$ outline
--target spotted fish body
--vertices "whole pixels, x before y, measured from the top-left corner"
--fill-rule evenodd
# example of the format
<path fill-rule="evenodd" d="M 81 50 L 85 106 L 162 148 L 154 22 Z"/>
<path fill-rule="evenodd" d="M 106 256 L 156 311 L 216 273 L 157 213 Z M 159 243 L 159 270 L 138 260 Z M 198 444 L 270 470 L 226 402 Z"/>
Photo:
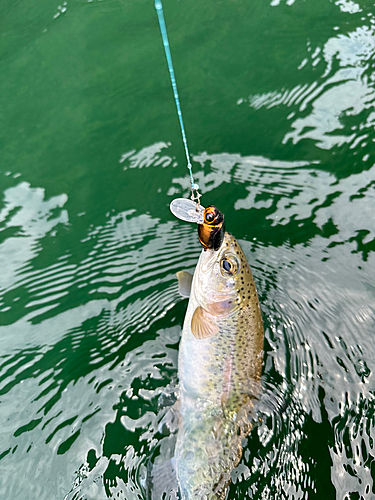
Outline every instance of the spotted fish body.
<path fill-rule="evenodd" d="M 263 326 L 258 298 L 251 271 L 241 248 L 233 236 L 226 233 L 218 251 L 210 250 L 202 251 L 191 285 L 189 304 L 185 318 L 179 353 L 180 411 L 181 418 L 175 453 L 175 464 L 182 500 L 221 500 L 226 497 L 232 469 L 238 464 L 242 452 L 241 441 L 248 433 L 251 426 L 249 418 L 253 398 L 257 394 L 263 358 Z"/>

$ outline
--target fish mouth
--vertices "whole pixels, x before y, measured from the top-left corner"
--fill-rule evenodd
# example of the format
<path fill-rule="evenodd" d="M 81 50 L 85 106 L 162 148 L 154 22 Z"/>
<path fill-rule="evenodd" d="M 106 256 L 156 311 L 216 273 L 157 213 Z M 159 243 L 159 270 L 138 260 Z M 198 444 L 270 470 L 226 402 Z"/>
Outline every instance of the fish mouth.
<path fill-rule="evenodd" d="M 206 273 L 210 272 L 212 268 L 218 260 L 219 252 L 220 254 L 220 249 L 216 251 L 214 250 L 210 250 L 208 249 L 203 252 L 201 257 L 202 259 L 201 272 L 205 274 Z"/>

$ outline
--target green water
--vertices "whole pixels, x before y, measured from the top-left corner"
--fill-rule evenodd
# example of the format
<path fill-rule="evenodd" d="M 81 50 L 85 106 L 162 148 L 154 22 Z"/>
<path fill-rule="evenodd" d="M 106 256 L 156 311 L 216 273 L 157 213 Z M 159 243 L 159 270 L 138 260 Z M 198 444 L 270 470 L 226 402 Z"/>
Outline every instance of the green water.
<path fill-rule="evenodd" d="M 188 196 L 189 178 L 153 0 L 69 0 L 63 4 L 4 0 L 0 7 L 0 149 L 1 155 L 0 178 L 0 499 L 147 499 L 146 472 L 151 462 L 171 445 L 172 436 L 163 436 L 157 428 L 177 382 L 178 341 L 187 303 L 176 293 L 175 272 L 194 268 L 200 249 L 194 227 L 174 219 L 167 208 L 174 196 Z M 375 495 L 374 369 L 375 131 L 375 6 L 368 0 L 227 0 L 186 1 L 165 0 L 164 8 L 195 176 L 203 194 L 202 205 L 215 204 L 226 214 L 227 229 L 238 238 L 253 269 L 266 327 L 264 383 L 285 401 L 278 412 L 265 405 L 262 420 L 248 438 L 242 462 L 234 473 L 228 499 L 373 499 Z"/>

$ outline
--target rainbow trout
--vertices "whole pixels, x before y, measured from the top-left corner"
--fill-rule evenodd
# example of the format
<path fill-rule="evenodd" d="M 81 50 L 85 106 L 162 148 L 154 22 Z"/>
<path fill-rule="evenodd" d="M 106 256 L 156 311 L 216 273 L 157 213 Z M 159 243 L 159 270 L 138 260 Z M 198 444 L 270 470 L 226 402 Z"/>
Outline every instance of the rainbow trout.
<path fill-rule="evenodd" d="M 239 463 L 242 452 L 241 442 L 250 431 L 252 402 L 258 391 L 263 357 L 263 325 L 257 293 L 251 271 L 241 247 L 232 235 L 226 233 L 218 250 L 202 250 L 193 278 L 186 272 L 177 273 L 181 295 L 190 296 L 184 323 L 179 352 L 180 420 L 175 453 L 175 467 L 182 500 L 222 500 L 226 498 L 233 468 Z"/>

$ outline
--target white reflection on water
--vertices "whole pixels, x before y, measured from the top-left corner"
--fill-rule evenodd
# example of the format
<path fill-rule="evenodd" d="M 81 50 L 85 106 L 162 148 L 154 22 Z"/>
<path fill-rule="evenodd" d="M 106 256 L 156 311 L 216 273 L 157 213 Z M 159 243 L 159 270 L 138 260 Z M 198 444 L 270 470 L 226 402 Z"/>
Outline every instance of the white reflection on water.
<path fill-rule="evenodd" d="M 160 166 L 164 168 L 172 164 L 174 167 L 178 164 L 169 156 L 165 155 L 161 155 L 162 150 L 171 146 L 171 143 L 159 142 L 148 146 L 147 146 L 138 151 L 133 149 L 123 154 L 122 155 L 118 163 L 122 163 L 126 162 L 123 168 L 124 170 L 136 168 L 147 168 L 151 166 Z"/>
<path fill-rule="evenodd" d="M 317 66 L 324 57 L 325 69 L 319 80 L 310 84 L 302 83 L 291 89 L 276 89 L 263 94 L 252 95 L 238 100 L 238 104 L 247 103 L 256 110 L 264 107 L 268 109 L 278 106 L 286 106 L 294 109 L 286 119 L 291 120 L 292 130 L 285 134 L 282 142 L 286 144 L 290 140 L 294 145 L 304 139 L 313 139 L 319 148 L 327 150 L 347 144 L 352 148 L 364 147 L 371 140 L 369 136 L 375 125 L 375 100 L 374 77 L 371 68 L 375 53 L 375 27 L 371 24 L 359 27 L 354 31 L 347 34 L 340 34 L 327 40 L 322 49 L 318 46 L 310 56 L 312 67 Z M 347 126 L 344 122 L 351 117 L 358 117 L 362 113 L 366 114 L 359 125 Z M 309 63 L 306 57 L 298 66 L 301 71 Z M 308 42 L 308 53 L 311 48 Z M 347 8 L 350 3 L 344 3 Z"/>
<path fill-rule="evenodd" d="M 339 35 L 328 40 L 324 46 L 323 55 L 327 65 L 323 83 L 319 86 L 304 99 L 300 107 L 302 113 L 309 105 L 313 107 L 306 117 L 298 117 L 291 125 L 294 130 L 286 134 L 283 140 L 285 144 L 289 139 L 295 144 L 301 140 L 307 138 L 315 140 L 318 147 L 329 150 L 336 146 L 340 146 L 345 143 L 352 143 L 353 148 L 360 144 L 365 145 L 368 133 L 375 126 L 375 92 L 372 79 L 365 74 L 375 53 L 375 29 L 364 26 L 347 35 Z M 343 122 L 344 116 L 356 116 L 366 110 L 369 112 L 365 123 L 362 123 L 358 132 L 354 126 L 349 134 Z M 333 65 L 338 60 L 341 67 L 331 76 Z"/>
<path fill-rule="evenodd" d="M 360 229 L 366 232 L 364 239 L 368 242 L 375 238 L 373 219 L 375 166 L 346 178 L 338 180 L 334 174 L 319 170 L 306 162 L 289 162 L 273 161 L 260 157 L 244 157 L 234 154 L 224 154 L 210 155 L 204 153 L 193 158 L 202 165 L 210 164 L 210 170 L 207 174 L 203 170 L 196 172 L 196 177 L 204 193 L 225 184 L 229 190 L 231 185 L 241 184 L 249 193 L 245 198 L 234 200 L 235 210 L 250 209 L 272 209 L 264 217 L 272 222 L 272 226 L 286 226 L 293 220 L 302 221 L 310 218 L 318 228 L 322 229 L 331 220 L 336 229 L 337 237 L 332 236 L 331 242 L 351 241 Z M 189 178 L 173 178 L 174 186 L 169 189 L 169 196 L 189 192 Z"/>
<path fill-rule="evenodd" d="M 359 5 L 352 0 L 336 0 L 335 5 L 339 6 L 341 11 L 343 12 L 347 12 L 353 14 L 357 13 L 362 11 L 362 10 Z"/>
<path fill-rule="evenodd" d="M 11 232 L 11 236 L 0 243 L 0 290 L 8 288 L 15 283 L 19 271 L 39 253 L 38 242 L 60 224 L 68 224 L 68 212 L 63 208 L 68 199 L 66 194 L 55 196 L 49 199 L 45 199 L 45 190 L 41 188 L 32 188 L 28 182 L 22 182 L 16 186 L 7 189 L 4 193 L 3 207 L 0 212 L 0 224 L 4 226 L 4 229 Z"/>

